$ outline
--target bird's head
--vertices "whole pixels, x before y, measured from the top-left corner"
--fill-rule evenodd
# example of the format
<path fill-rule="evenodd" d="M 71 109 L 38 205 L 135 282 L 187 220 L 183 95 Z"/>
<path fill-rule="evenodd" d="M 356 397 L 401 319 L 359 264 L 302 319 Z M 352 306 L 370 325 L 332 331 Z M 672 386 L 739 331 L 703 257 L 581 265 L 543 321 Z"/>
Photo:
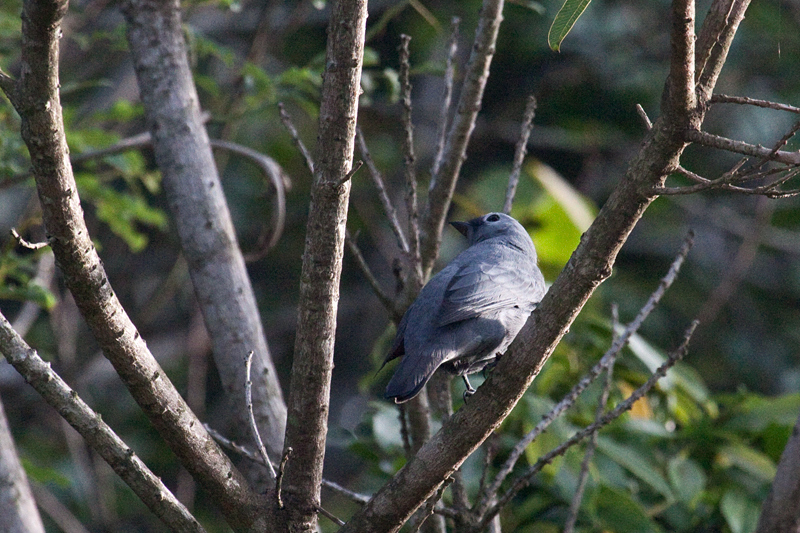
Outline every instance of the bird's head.
<path fill-rule="evenodd" d="M 500 237 L 505 237 L 512 241 L 522 240 L 524 242 L 531 242 L 528 233 L 520 223 L 510 216 L 503 213 L 492 212 L 465 222 L 456 221 L 449 223 L 468 239 L 469 245 L 473 245 L 488 239 Z"/>

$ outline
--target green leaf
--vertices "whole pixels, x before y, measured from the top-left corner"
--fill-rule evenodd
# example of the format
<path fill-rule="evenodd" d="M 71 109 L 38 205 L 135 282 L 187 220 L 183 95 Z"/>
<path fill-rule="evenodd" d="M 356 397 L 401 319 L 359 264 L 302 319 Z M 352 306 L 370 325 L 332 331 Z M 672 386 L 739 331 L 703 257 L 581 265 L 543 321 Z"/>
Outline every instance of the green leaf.
<path fill-rule="evenodd" d="M 759 504 L 749 499 L 745 493 L 740 489 L 733 489 L 726 492 L 720 503 L 720 509 L 732 532 L 733 533 L 750 533 L 756 529 L 760 508 Z"/>
<path fill-rule="evenodd" d="M 650 518 L 642 505 L 633 499 L 627 491 L 613 489 L 605 486 L 600 488 L 592 503 L 596 509 L 596 516 L 601 525 L 603 530 L 612 531 L 616 533 L 638 533 L 657 532 L 662 531 Z"/>
<path fill-rule="evenodd" d="M 591 0 L 566 0 L 557 14 L 548 32 L 548 43 L 551 49 L 555 51 L 560 51 L 560 46 L 563 41 L 571 30 L 575 23 L 588 6 Z"/>
<path fill-rule="evenodd" d="M 606 455 L 628 470 L 639 479 L 647 484 L 663 496 L 669 501 L 674 500 L 674 495 L 669 485 L 664 477 L 659 471 L 658 467 L 636 449 L 625 445 L 620 444 L 607 437 L 599 436 L 598 441 L 598 449 Z"/>
<path fill-rule="evenodd" d="M 775 476 L 776 470 L 775 463 L 767 456 L 762 453 L 742 444 L 731 444 L 720 449 L 716 459 L 719 464 L 724 467 L 728 467 L 735 466 L 748 473 L 765 483 L 771 482 Z"/>
<path fill-rule="evenodd" d="M 669 462 L 667 470 L 670 482 L 678 498 L 682 501 L 688 504 L 695 500 L 705 488 L 707 479 L 705 474 L 701 467 L 693 460 L 682 456 L 673 457 Z"/>

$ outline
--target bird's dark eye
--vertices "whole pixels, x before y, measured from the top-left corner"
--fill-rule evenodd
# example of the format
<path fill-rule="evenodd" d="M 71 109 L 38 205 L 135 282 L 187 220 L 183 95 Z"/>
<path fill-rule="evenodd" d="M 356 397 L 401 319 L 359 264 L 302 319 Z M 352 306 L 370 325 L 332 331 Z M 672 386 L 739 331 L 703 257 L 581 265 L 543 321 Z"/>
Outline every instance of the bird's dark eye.
<path fill-rule="evenodd" d="M 496 222 L 500 220 L 500 219 L 499 215 L 495 214 L 493 214 L 486 218 L 486 220 L 489 222 Z"/>

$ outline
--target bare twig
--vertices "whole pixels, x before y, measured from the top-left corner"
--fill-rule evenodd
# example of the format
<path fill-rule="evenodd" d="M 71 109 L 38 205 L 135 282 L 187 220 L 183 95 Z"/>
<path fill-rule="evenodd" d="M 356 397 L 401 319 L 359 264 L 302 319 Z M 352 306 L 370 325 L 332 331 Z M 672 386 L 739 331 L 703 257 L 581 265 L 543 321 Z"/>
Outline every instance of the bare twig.
<path fill-rule="evenodd" d="M 282 488 L 285 471 L 288 461 L 293 452 L 293 448 L 288 447 L 285 452 L 280 463 L 278 472 L 276 480 L 276 496 L 278 507 L 282 510 L 284 507 L 284 503 L 282 497 Z"/>
<path fill-rule="evenodd" d="M 684 334 L 682 342 L 676 350 L 669 354 L 667 359 L 653 374 L 647 381 L 614 409 L 582 430 L 578 432 L 569 439 L 540 458 L 537 462 L 518 478 L 505 494 L 489 509 L 473 531 L 479 531 L 522 489 L 530 483 L 531 478 L 554 459 L 563 454 L 571 447 L 619 417 L 623 413 L 631 409 L 634 403 L 646 395 L 667 372 L 674 365 L 685 356 L 692 335 L 698 324 L 698 320 L 694 320 Z"/>
<path fill-rule="evenodd" d="M 428 518 L 433 515 L 437 504 L 440 501 L 444 491 L 453 481 L 452 477 L 445 479 L 436 492 L 429 498 L 424 507 L 419 513 L 419 521 L 415 526 L 411 528 L 411 533 L 417 533 Z"/>
<path fill-rule="evenodd" d="M 346 243 L 350 251 L 356 260 L 358 266 L 374 293 L 381 303 L 387 310 L 394 319 L 398 313 L 394 301 L 383 289 L 366 262 L 353 236 L 347 230 L 346 235 Z"/>
<path fill-rule="evenodd" d="M 408 220 L 409 255 L 408 257 L 411 275 L 410 280 L 417 290 L 422 284 L 422 263 L 420 255 L 420 242 L 417 197 L 417 180 L 415 170 L 415 159 L 412 114 L 409 49 L 410 37 L 404 33 L 401 37 L 400 54 L 400 77 L 402 110 L 401 121 L 404 128 L 403 148 L 404 158 L 405 194 L 406 208 Z"/>
<path fill-rule="evenodd" d="M 246 406 L 248 413 L 251 431 L 256 442 L 262 460 L 262 464 L 266 466 L 272 480 L 276 480 L 276 474 L 268 455 L 257 426 L 253 410 L 252 399 L 252 389 L 251 372 L 252 360 L 254 352 L 250 350 L 245 359 L 245 396 Z"/>
<path fill-rule="evenodd" d="M 226 150 L 249 159 L 258 165 L 268 179 L 275 192 L 275 210 L 273 214 L 272 229 L 269 235 L 269 239 L 256 251 L 248 254 L 246 260 L 256 260 L 263 257 L 276 245 L 282 234 L 285 226 L 286 209 L 285 204 L 285 184 L 289 181 L 279 164 L 272 158 L 250 148 L 232 142 L 210 138 L 210 143 L 212 147 Z"/>
<path fill-rule="evenodd" d="M 647 114 L 641 105 L 637 103 L 636 108 L 637 113 L 640 117 L 647 131 L 652 130 L 652 123 Z"/>
<path fill-rule="evenodd" d="M 281 121 L 290 134 L 294 143 L 300 152 L 307 167 L 312 174 L 313 175 L 315 171 L 315 163 L 310 153 L 300 138 L 298 133 L 291 119 L 282 102 L 279 102 L 278 104 Z"/>
<path fill-rule="evenodd" d="M 345 522 L 339 518 L 329 511 L 328 511 L 321 506 L 317 505 L 316 510 L 321 514 L 326 517 L 339 526 L 344 526 Z"/>
<path fill-rule="evenodd" d="M 390 226 L 397 240 L 399 248 L 404 254 L 408 254 L 410 249 L 405 237 L 404 233 L 398 221 L 396 210 L 390 200 L 387 192 L 384 179 L 374 162 L 369 151 L 361 129 L 357 128 L 356 133 L 357 137 L 357 141 L 361 155 L 366 164 L 373 182 L 378 191 L 379 197 L 386 216 L 390 223 Z"/>
<path fill-rule="evenodd" d="M 424 278 L 429 274 L 438 255 L 445 218 L 450 205 L 462 164 L 465 159 L 466 151 L 479 112 L 502 17 L 503 0 L 484 0 L 478 25 L 459 100 L 457 111 L 449 131 L 439 171 L 431 179 L 426 207 L 421 219 L 421 251 Z"/>
<path fill-rule="evenodd" d="M 46 242 L 36 243 L 32 243 L 22 238 L 15 228 L 11 228 L 10 232 L 19 245 L 27 249 L 32 250 L 39 250 L 50 245 Z"/>
<path fill-rule="evenodd" d="M 732 96 L 721 94 L 714 94 L 710 100 L 710 104 L 723 103 L 728 103 L 753 106 L 800 114 L 800 107 L 774 102 L 746 97 Z"/>
<path fill-rule="evenodd" d="M 768 159 L 790 165 L 800 165 L 800 153 L 796 152 L 787 152 L 778 150 L 774 154 L 772 150 L 759 145 L 754 145 L 741 141 L 730 139 L 705 132 L 697 130 L 688 130 L 686 133 L 686 140 L 690 142 L 695 142 L 702 145 L 748 156 Z"/>
<path fill-rule="evenodd" d="M 93 410 L 52 369 L 49 362 L 45 362 L 13 329 L 4 316 L 0 313 L 0 351 L 6 359 L 42 397 L 51 406 L 84 438 L 88 445 L 100 455 L 156 516 L 174 531 L 203 532 L 203 528 L 189 512 L 135 454 Z"/>
<path fill-rule="evenodd" d="M 237 443 L 225 437 L 207 424 L 203 424 L 210 435 L 222 446 L 243 456 L 252 461 L 264 465 L 262 456 L 248 447 Z M 350 490 L 332 481 L 327 480 L 323 478 L 321 485 L 346 497 L 357 503 L 362 504 L 366 503 L 369 499 L 369 495 L 360 494 Z"/>
<path fill-rule="evenodd" d="M 478 515 L 482 517 L 490 502 L 498 493 L 503 482 L 512 471 L 516 463 L 522 455 L 529 444 L 535 440 L 556 418 L 573 405 L 580 394 L 606 369 L 612 364 L 617 355 L 624 347 L 632 335 L 637 332 L 641 325 L 660 301 L 666 291 L 674 281 L 693 243 L 694 234 L 690 231 L 687 235 L 677 255 L 673 261 L 667 273 L 634 319 L 614 341 L 611 346 L 598 362 L 572 389 L 568 394 L 551 409 L 533 429 L 514 446 L 507 459 L 495 477 L 492 483 L 483 493 L 477 507 Z"/>
<path fill-rule="evenodd" d="M 527 102 L 523 117 L 521 128 L 520 135 L 515 148 L 515 152 L 511 174 L 510 174 L 507 188 L 503 212 L 507 214 L 511 212 L 512 205 L 518 184 L 522 165 L 527 152 L 527 144 L 533 125 L 537 103 L 535 96 L 530 95 Z"/>
<path fill-rule="evenodd" d="M 568 516 L 564 529 L 564 533 L 572 533 L 574 529 L 588 477 L 589 467 L 597 445 L 598 433 L 593 432 L 586 446 L 585 455 L 581 465 L 577 486 L 570 505 Z M 613 382 L 613 369 L 617 354 L 614 354 L 606 369 L 606 378 L 602 392 L 597 405 L 595 420 L 600 420 L 605 410 L 610 392 Z M 612 339 L 616 340 L 619 323 L 618 316 L 618 308 L 615 303 L 612 307 Z"/>
<path fill-rule="evenodd" d="M 437 132 L 437 146 L 432 165 L 431 174 L 433 176 L 438 174 L 441 163 L 445 145 L 449 122 L 449 116 L 452 99 L 455 69 L 454 64 L 455 57 L 458 45 L 458 38 L 460 19 L 458 16 L 451 19 L 451 28 L 450 37 L 448 41 L 448 48 L 445 73 L 444 74 L 444 87 L 442 103 L 440 110 L 439 122 Z"/>
<path fill-rule="evenodd" d="M 354 161 L 350 170 L 336 182 L 334 184 L 335 187 L 340 187 L 352 179 L 352 178 L 363 165 L 363 161 L 359 160 Z"/>

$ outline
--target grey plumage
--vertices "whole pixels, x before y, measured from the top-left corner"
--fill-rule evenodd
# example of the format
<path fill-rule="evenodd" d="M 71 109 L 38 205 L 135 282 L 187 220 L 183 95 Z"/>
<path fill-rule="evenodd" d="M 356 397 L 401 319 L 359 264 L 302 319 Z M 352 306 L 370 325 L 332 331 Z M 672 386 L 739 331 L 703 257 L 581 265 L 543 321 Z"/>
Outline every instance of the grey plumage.
<path fill-rule="evenodd" d="M 510 216 L 500 213 L 490 213 L 467 222 L 451 222 L 453 226 L 468 238 L 469 246 L 428 282 L 402 318 L 392 347 L 384 363 L 398 357 L 403 357 L 386 389 L 385 397 L 401 403 L 413 398 L 440 366 L 452 374 L 464 376 L 480 371 L 505 352 L 545 292 L 544 279 L 538 267 L 535 248 L 525 229 Z"/>

